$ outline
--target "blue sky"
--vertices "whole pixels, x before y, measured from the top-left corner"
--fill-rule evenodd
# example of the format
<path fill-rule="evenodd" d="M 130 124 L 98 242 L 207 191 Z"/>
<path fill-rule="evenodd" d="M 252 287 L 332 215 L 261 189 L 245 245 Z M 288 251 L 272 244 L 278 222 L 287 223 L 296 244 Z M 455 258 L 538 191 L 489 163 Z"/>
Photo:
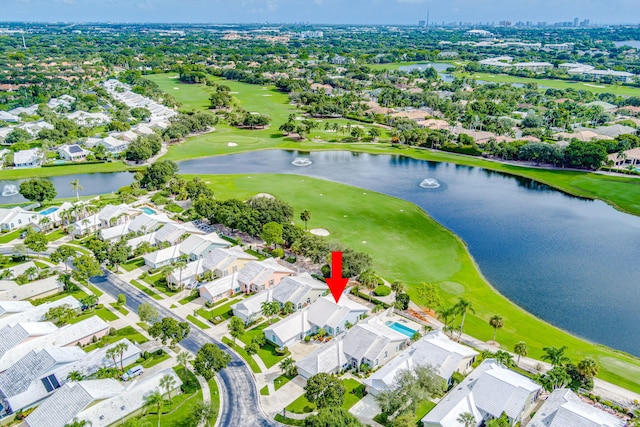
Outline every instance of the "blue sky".
<path fill-rule="evenodd" d="M 637 13 L 637 0 L 379 0 L 0 0 L 0 21 L 9 20 L 15 21 L 132 22 L 196 22 L 201 23 L 288 22 L 375 24 L 414 24 L 426 15 L 426 8 L 430 8 L 431 20 L 439 22 L 465 21 L 469 22 L 511 20 L 556 22 L 572 20 L 576 17 L 600 23 L 640 23 L 640 17 Z"/>

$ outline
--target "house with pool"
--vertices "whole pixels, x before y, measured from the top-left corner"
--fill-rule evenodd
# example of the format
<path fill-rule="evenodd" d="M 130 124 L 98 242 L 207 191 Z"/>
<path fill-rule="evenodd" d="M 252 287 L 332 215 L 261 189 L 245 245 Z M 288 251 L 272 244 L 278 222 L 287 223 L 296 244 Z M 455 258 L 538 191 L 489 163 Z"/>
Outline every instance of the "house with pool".
<path fill-rule="evenodd" d="M 384 323 L 386 318 L 382 315 L 362 320 L 340 336 L 324 345 L 296 363 L 300 375 L 307 379 L 315 374 L 323 372 L 328 373 L 338 373 L 347 369 L 361 369 L 365 365 L 372 370 L 384 365 L 406 348 L 410 341 L 408 336 L 393 329 Z"/>
<path fill-rule="evenodd" d="M 354 325 L 366 316 L 370 309 L 344 296 L 336 303 L 332 295 L 326 295 L 307 307 L 264 329 L 265 338 L 278 347 L 286 347 L 294 344 L 308 335 L 316 334 L 321 329 L 325 331 L 327 336 L 334 337 L 347 330 L 349 325 Z"/>

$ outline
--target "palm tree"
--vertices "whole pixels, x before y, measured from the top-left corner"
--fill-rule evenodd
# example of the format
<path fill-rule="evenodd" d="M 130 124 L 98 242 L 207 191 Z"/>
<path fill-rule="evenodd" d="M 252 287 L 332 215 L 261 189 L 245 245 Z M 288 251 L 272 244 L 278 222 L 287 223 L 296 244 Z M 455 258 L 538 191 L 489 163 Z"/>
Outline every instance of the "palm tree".
<path fill-rule="evenodd" d="M 269 324 L 271 324 L 272 319 L 270 319 L 280 311 L 280 307 L 278 302 L 272 301 L 274 302 L 270 302 L 264 301 L 266 302 L 262 302 L 261 307 L 263 315 L 267 316 L 269 320 Z"/>
<path fill-rule="evenodd" d="M 588 378 L 592 378 L 596 376 L 598 372 L 599 367 L 595 360 L 591 357 L 587 357 L 578 363 L 576 367 L 579 373 L 584 376 Z"/>
<path fill-rule="evenodd" d="M 373 127 L 368 130 L 368 133 L 372 140 L 373 141 L 377 140 L 381 134 L 380 130 L 376 127 Z"/>
<path fill-rule="evenodd" d="M 189 377 L 187 369 L 187 365 L 192 359 L 192 355 L 185 351 L 183 351 L 177 355 L 177 362 L 182 366 L 184 370 L 185 380 L 185 387 L 188 383 L 188 377 Z"/>
<path fill-rule="evenodd" d="M 27 268 L 24 273 L 28 279 L 28 280 L 32 280 L 35 278 L 37 278 L 38 273 L 38 269 L 36 266 L 32 266 L 32 267 Z"/>
<path fill-rule="evenodd" d="M 65 423 L 65 427 L 88 427 L 92 425 L 91 421 L 85 420 L 79 420 L 78 418 L 74 418 L 74 419 L 66 424 Z"/>
<path fill-rule="evenodd" d="M 68 373 L 67 378 L 68 381 L 81 381 L 84 379 L 84 375 L 79 371 L 75 370 Z"/>
<path fill-rule="evenodd" d="M 521 342 L 516 343 L 514 347 L 514 353 L 518 355 L 517 364 L 519 364 L 521 355 L 526 357 L 528 353 L 528 349 L 527 344 L 523 341 L 519 341 Z"/>
<path fill-rule="evenodd" d="M 459 415 L 456 421 L 464 425 L 464 427 L 471 427 L 476 426 L 477 422 L 474 415 L 472 413 L 468 412 L 464 412 Z"/>
<path fill-rule="evenodd" d="M 118 350 L 115 346 L 108 349 L 107 350 L 105 354 L 106 358 L 112 358 L 114 367 L 117 367 L 116 357 L 118 354 Z"/>
<path fill-rule="evenodd" d="M 565 354 L 565 351 L 568 349 L 567 346 L 562 346 L 561 348 L 551 347 L 544 347 L 543 350 L 546 353 L 542 356 L 542 360 L 546 360 L 554 366 L 561 366 L 571 361 Z"/>
<path fill-rule="evenodd" d="M 514 365 L 513 357 L 510 353 L 503 350 L 498 350 L 494 355 L 494 356 L 497 360 L 499 362 L 505 366 L 509 367 Z"/>
<path fill-rule="evenodd" d="M 359 281 L 365 288 L 369 290 L 370 301 L 372 301 L 372 294 L 373 290 L 377 287 L 378 283 L 378 276 L 372 269 L 368 269 L 361 273 L 359 277 Z"/>
<path fill-rule="evenodd" d="M 466 315 L 467 311 L 472 311 L 470 312 L 475 313 L 474 309 L 471 302 L 461 297 L 458 302 L 455 306 L 456 312 L 462 316 L 459 331 L 459 338 L 462 334 L 463 328 Z"/>
<path fill-rule="evenodd" d="M 119 354 L 120 358 L 120 369 L 124 371 L 123 360 L 123 356 L 124 352 L 128 349 L 128 344 L 125 342 L 120 342 L 113 347 L 115 351 Z"/>
<path fill-rule="evenodd" d="M 80 184 L 79 180 L 77 178 L 70 183 L 72 190 L 76 192 L 77 201 L 79 201 L 79 192 L 83 190 L 83 188 Z"/>
<path fill-rule="evenodd" d="M 394 293 L 399 294 L 403 292 L 405 287 L 405 285 L 402 281 L 398 280 L 396 280 L 391 284 L 391 288 Z"/>
<path fill-rule="evenodd" d="M 43 229 L 47 229 L 50 227 L 47 227 L 51 224 L 51 220 L 46 216 L 44 216 L 40 219 L 39 223 L 40 227 L 41 225 Z"/>
<path fill-rule="evenodd" d="M 160 387 L 164 388 L 165 389 L 169 399 L 169 403 L 171 404 L 171 391 L 174 387 L 176 383 L 176 381 L 175 377 L 169 374 L 166 374 L 161 378 L 159 383 Z"/>
<path fill-rule="evenodd" d="M 494 315 L 490 318 L 489 323 L 494 329 L 494 334 L 493 339 L 494 343 L 496 341 L 497 329 L 502 328 L 504 325 L 504 320 L 501 316 L 497 315 Z"/>
<path fill-rule="evenodd" d="M 305 224 L 305 232 L 307 229 L 307 224 L 308 222 L 311 218 L 311 213 L 307 210 L 303 210 L 300 214 L 300 218 Z"/>
<path fill-rule="evenodd" d="M 297 374 L 297 369 L 294 361 L 291 357 L 287 357 L 280 362 L 279 367 L 284 374 L 289 377 L 294 376 Z"/>
<path fill-rule="evenodd" d="M 436 312 L 439 317 L 444 325 L 443 331 L 448 335 L 453 331 L 453 323 L 455 322 L 455 318 L 457 314 L 456 306 L 451 306 L 449 307 L 440 307 Z"/>
<path fill-rule="evenodd" d="M 160 427 L 161 413 L 161 409 L 163 401 L 162 395 L 157 389 L 144 397 L 144 402 L 145 408 L 156 406 L 157 410 L 158 418 L 158 422 L 157 426 Z M 146 408 L 145 411 L 146 413 Z"/>
<path fill-rule="evenodd" d="M 290 301 L 286 301 L 283 305 L 282 310 L 283 315 L 288 315 L 293 313 L 294 311 L 295 313 L 295 307 L 294 303 Z"/>
<path fill-rule="evenodd" d="M 179 261 L 174 264 L 174 265 L 179 271 L 179 286 L 181 290 L 182 288 L 183 290 L 184 286 L 182 282 L 182 273 L 187 264 L 185 261 Z"/>

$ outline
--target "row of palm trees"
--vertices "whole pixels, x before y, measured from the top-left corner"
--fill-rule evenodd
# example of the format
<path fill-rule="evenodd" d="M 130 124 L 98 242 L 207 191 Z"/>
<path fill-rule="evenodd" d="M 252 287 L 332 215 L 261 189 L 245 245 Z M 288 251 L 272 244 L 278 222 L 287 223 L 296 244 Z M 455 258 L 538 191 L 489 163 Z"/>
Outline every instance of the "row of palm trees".
<path fill-rule="evenodd" d="M 456 319 L 459 314 L 461 316 L 461 320 L 459 328 L 457 331 L 458 340 L 461 337 L 467 312 L 475 313 L 475 312 L 472 302 L 460 297 L 458 302 L 452 306 L 446 307 L 442 307 L 437 310 L 438 315 L 444 324 L 443 330 L 449 337 L 453 337 L 456 332 L 454 325 Z"/>

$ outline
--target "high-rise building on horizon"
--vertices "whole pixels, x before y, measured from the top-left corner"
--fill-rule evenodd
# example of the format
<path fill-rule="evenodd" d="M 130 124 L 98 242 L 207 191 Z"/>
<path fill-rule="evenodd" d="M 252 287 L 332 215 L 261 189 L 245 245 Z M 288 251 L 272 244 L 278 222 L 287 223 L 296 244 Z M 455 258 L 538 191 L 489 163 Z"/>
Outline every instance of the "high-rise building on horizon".
<path fill-rule="evenodd" d="M 574 25 L 572 26 L 577 27 L 579 26 L 579 18 L 577 17 L 575 18 L 574 19 Z"/>

